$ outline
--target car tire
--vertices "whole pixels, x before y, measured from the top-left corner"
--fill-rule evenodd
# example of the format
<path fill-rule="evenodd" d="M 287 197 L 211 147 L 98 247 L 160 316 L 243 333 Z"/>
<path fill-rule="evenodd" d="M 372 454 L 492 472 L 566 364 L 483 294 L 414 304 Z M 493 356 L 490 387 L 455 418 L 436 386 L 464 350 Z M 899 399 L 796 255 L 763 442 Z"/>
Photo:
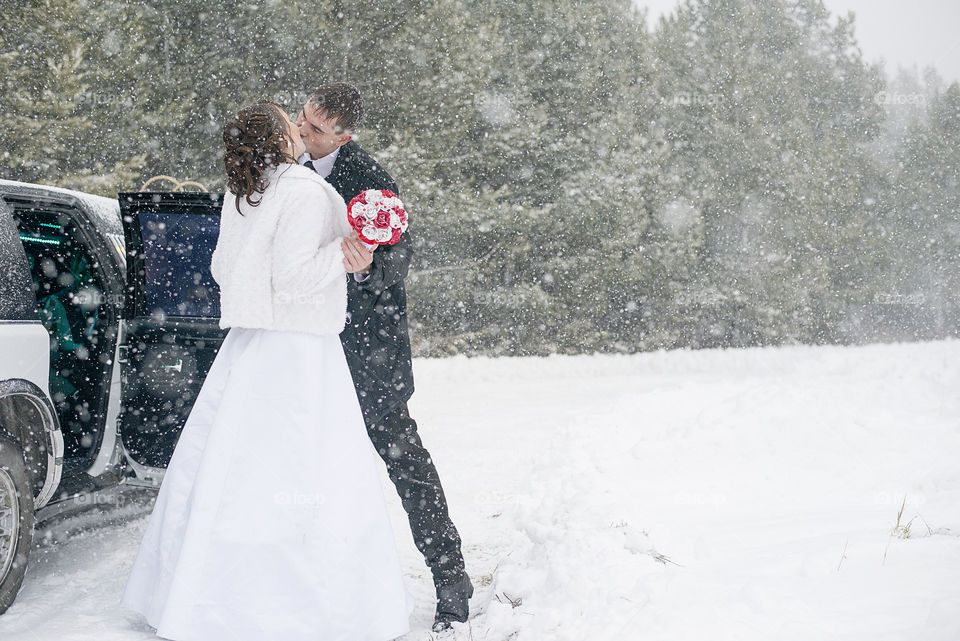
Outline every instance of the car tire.
<path fill-rule="evenodd" d="M 34 517 L 34 498 L 25 467 L 22 449 L 16 442 L 4 437 L 0 437 L 0 615 L 8 609 L 16 597 L 27 569 L 28 559 L 33 537 Z"/>

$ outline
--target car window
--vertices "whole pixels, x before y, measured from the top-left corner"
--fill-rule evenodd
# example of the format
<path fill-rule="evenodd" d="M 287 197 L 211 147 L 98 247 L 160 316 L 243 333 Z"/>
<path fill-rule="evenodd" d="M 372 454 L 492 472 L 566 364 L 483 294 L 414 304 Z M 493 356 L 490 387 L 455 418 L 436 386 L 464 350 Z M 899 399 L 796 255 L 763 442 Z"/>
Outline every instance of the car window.
<path fill-rule="evenodd" d="M 0 203 L 0 320 L 35 320 L 39 317 L 32 290 L 28 264 L 15 222 L 9 212 Z"/>
<path fill-rule="evenodd" d="M 144 284 L 146 309 L 148 313 L 169 316 L 200 317 L 220 317 L 219 289 L 210 272 L 210 262 L 219 234 L 219 216 L 213 215 L 141 212 L 138 216 L 143 244 Z"/>

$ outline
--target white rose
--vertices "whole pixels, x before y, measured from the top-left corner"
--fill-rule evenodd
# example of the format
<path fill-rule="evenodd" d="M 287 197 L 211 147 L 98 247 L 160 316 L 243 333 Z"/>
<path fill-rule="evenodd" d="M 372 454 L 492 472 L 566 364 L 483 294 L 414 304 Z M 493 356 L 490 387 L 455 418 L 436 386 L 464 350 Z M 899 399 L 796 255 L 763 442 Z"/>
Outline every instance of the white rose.
<path fill-rule="evenodd" d="M 377 238 L 378 242 L 384 243 L 388 241 L 392 238 L 392 230 L 388 229 L 379 229 L 378 231 Z"/>
<path fill-rule="evenodd" d="M 373 241 L 378 239 L 378 232 L 377 228 L 370 224 L 368 224 L 362 228 L 361 235 L 366 239 Z"/>
<path fill-rule="evenodd" d="M 375 205 L 357 203 L 354 208 L 354 215 L 359 216 L 367 220 L 371 220 L 375 218 L 377 209 Z"/>
<path fill-rule="evenodd" d="M 383 196 L 379 190 L 365 190 L 365 199 L 368 204 L 375 206 L 381 203 Z"/>
<path fill-rule="evenodd" d="M 390 216 L 390 228 L 397 229 L 401 228 L 401 220 L 399 215 L 395 212 L 391 211 Z"/>

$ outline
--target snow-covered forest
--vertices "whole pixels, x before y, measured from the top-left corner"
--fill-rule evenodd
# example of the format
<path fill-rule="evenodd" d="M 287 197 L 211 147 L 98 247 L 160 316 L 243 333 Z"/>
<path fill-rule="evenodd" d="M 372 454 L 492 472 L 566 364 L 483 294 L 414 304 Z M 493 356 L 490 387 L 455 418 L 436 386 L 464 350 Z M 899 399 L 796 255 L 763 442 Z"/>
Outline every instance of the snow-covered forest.
<path fill-rule="evenodd" d="M 534 354 L 800 343 L 848 343 L 956 337 L 960 327 L 960 85 L 942 83 L 935 73 L 899 73 L 866 64 L 857 47 L 855 22 L 828 13 L 821 0 L 688 0 L 662 21 L 649 22 L 630 0 L 405 0 L 396 2 L 337 0 L 161 0 L 152 3 L 76 0 L 3 0 L 0 39 L 0 177 L 65 186 L 108 196 L 138 188 L 150 175 L 169 174 L 223 190 L 221 128 L 228 114 L 259 97 L 274 98 L 295 114 L 315 85 L 332 80 L 351 80 L 364 93 L 368 115 L 356 138 L 394 174 L 410 211 L 417 254 L 409 279 L 411 325 L 417 354 Z"/>

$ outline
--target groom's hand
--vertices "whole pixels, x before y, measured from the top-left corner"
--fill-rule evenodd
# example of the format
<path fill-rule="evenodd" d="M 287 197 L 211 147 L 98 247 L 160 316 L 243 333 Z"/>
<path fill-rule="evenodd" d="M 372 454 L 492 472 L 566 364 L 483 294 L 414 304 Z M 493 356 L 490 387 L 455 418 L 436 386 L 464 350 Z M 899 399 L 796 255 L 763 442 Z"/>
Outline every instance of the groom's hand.
<path fill-rule="evenodd" d="M 343 264 L 348 273 L 353 273 L 368 274 L 373 261 L 373 252 L 368 250 L 355 236 L 344 238 L 341 243 L 344 256 Z"/>

